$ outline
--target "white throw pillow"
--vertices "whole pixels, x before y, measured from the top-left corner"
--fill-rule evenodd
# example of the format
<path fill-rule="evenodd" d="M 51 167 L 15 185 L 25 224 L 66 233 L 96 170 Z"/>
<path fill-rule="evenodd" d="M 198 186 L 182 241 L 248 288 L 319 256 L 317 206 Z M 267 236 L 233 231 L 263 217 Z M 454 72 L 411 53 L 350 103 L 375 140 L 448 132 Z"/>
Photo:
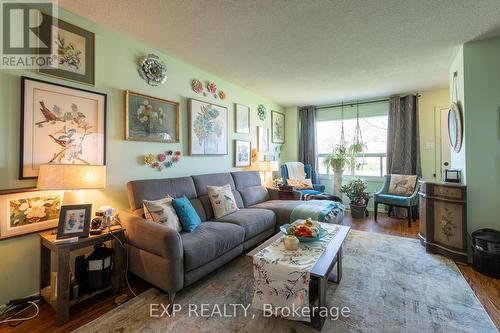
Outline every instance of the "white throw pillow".
<path fill-rule="evenodd" d="M 222 186 L 207 186 L 209 200 L 210 200 L 214 213 L 216 219 L 217 219 L 234 212 L 238 210 L 238 208 L 233 194 L 231 190 L 230 184 Z"/>
<path fill-rule="evenodd" d="M 417 175 L 406 175 L 392 174 L 391 177 L 388 193 L 391 194 L 405 196 L 410 196 L 414 192 L 416 184 L 417 179 Z"/>
<path fill-rule="evenodd" d="M 294 186 L 299 190 L 309 189 L 313 189 L 313 187 L 311 179 L 289 179 L 288 178 L 287 183 L 290 186 Z"/>
<path fill-rule="evenodd" d="M 151 201 L 147 200 L 143 200 L 143 206 L 146 219 L 155 222 L 162 224 L 179 232 L 183 231 L 178 217 L 172 203 L 173 198 L 169 197 L 163 199 Z"/>

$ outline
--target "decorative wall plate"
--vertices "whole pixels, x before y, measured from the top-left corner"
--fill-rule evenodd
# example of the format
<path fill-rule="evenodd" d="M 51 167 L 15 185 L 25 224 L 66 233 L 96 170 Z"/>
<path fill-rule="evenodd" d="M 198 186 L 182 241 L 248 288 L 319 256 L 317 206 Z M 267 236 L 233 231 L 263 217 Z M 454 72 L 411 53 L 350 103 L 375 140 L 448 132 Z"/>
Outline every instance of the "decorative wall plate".
<path fill-rule="evenodd" d="M 258 115 L 260 120 L 264 121 L 266 118 L 266 112 L 267 112 L 266 108 L 263 104 L 259 104 L 257 109 L 258 111 Z"/>
<path fill-rule="evenodd" d="M 140 75 L 149 85 L 156 86 L 163 84 L 167 79 L 165 63 L 157 56 L 153 54 L 149 54 L 140 58 L 138 62 L 140 67 L 138 70 Z"/>

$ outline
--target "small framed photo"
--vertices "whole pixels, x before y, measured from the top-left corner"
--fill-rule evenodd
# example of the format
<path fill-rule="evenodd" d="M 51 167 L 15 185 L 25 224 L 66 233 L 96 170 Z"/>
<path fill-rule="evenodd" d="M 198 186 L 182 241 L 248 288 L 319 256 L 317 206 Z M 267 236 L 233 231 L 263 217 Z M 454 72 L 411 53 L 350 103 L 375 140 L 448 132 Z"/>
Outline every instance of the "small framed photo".
<path fill-rule="evenodd" d="M 92 209 L 92 204 L 83 204 L 81 205 L 67 205 L 61 206 L 57 234 L 58 239 L 62 238 L 75 237 L 89 237 L 89 232 Z"/>
<path fill-rule="evenodd" d="M 246 167 L 251 165 L 251 141 L 235 140 L 235 151 L 234 166 L 237 167 Z"/>
<path fill-rule="evenodd" d="M 250 108 L 247 106 L 240 104 L 236 103 L 235 106 L 235 132 L 241 134 L 249 134 L 250 132 Z"/>

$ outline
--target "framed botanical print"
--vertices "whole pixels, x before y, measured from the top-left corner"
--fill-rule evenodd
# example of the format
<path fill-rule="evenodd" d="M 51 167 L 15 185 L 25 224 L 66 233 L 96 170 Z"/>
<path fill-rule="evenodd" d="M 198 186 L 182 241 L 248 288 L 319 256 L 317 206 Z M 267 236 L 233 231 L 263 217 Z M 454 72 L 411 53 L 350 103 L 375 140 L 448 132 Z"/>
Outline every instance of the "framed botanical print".
<path fill-rule="evenodd" d="M 179 103 L 137 93 L 126 91 L 125 94 L 126 116 L 126 140 L 142 141 L 163 142 L 169 143 L 179 142 Z"/>
<path fill-rule="evenodd" d="M 270 148 L 269 137 L 269 129 L 264 127 L 258 126 L 257 129 L 257 134 L 258 151 L 261 152 L 267 153 L 268 152 Z"/>
<path fill-rule="evenodd" d="M 19 192 L 0 195 L 0 210 L 1 214 L 0 223 L 0 239 L 14 237 L 49 229 L 56 227 L 61 208 L 62 191 L 40 191 L 34 190 L 27 192 Z"/>
<path fill-rule="evenodd" d="M 249 134 L 250 132 L 250 108 L 247 106 L 240 104 L 235 103 L 235 132 L 241 134 Z"/>
<path fill-rule="evenodd" d="M 189 145 L 189 149 L 190 155 L 228 155 L 228 125 L 228 112 L 226 107 L 213 104 L 194 99 L 189 99 L 188 106 Z"/>
<path fill-rule="evenodd" d="M 89 235 L 90 223 L 92 211 L 92 204 L 82 204 L 78 205 L 62 205 L 58 223 L 57 239 L 63 238 L 74 237 L 88 237 Z"/>
<path fill-rule="evenodd" d="M 285 143 L 285 116 L 283 113 L 275 112 L 277 111 L 272 111 L 271 115 L 272 127 L 272 142 L 274 143 L 278 143 L 282 144 Z"/>
<path fill-rule="evenodd" d="M 29 78 L 22 76 L 21 89 L 21 132 L 20 179 L 34 178 L 38 176 L 39 164 L 46 163 L 105 165 L 106 119 L 106 105 L 107 95 L 100 93 L 70 87 Z"/>
<path fill-rule="evenodd" d="M 81 28 L 56 18 L 52 18 L 53 22 L 52 29 L 52 57 L 53 61 L 51 65 L 38 69 L 39 73 L 50 75 L 85 84 L 94 85 L 95 81 L 95 37 L 94 33 Z"/>
<path fill-rule="evenodd" d="M 234 166 L 237 167 L 243 167 L 250 166 L 251 164 L 251 142 L 249 141 L 238 140 L 234 140 L 235 145 Z"/>

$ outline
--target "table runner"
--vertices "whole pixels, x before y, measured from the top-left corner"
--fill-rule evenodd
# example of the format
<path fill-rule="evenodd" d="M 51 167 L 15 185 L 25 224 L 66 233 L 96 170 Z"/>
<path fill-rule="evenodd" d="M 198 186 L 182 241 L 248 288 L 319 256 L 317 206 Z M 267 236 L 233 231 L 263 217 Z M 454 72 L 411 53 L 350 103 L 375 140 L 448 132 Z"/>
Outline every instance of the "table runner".
<path fill-rule="evenodd" d="M 306 310 L 303 314 L 301 309 L 309 306 L 309 291 L 310 271 L 322 254 L 328 244 L 334 237 L 339 228 L 334 225 L 321 223 L 321 227 L 328 232 L 322 239 L 311 242 L 300 242 L 298 251 L 289 251 L 285 249 L 283 242 L 284 235 L 257 253 L 253 257 L 254 285 L 254 296 L 252 306 L 260 310 L 270 310 L 289 319 L 310 322 L 310 317 Z"/>

